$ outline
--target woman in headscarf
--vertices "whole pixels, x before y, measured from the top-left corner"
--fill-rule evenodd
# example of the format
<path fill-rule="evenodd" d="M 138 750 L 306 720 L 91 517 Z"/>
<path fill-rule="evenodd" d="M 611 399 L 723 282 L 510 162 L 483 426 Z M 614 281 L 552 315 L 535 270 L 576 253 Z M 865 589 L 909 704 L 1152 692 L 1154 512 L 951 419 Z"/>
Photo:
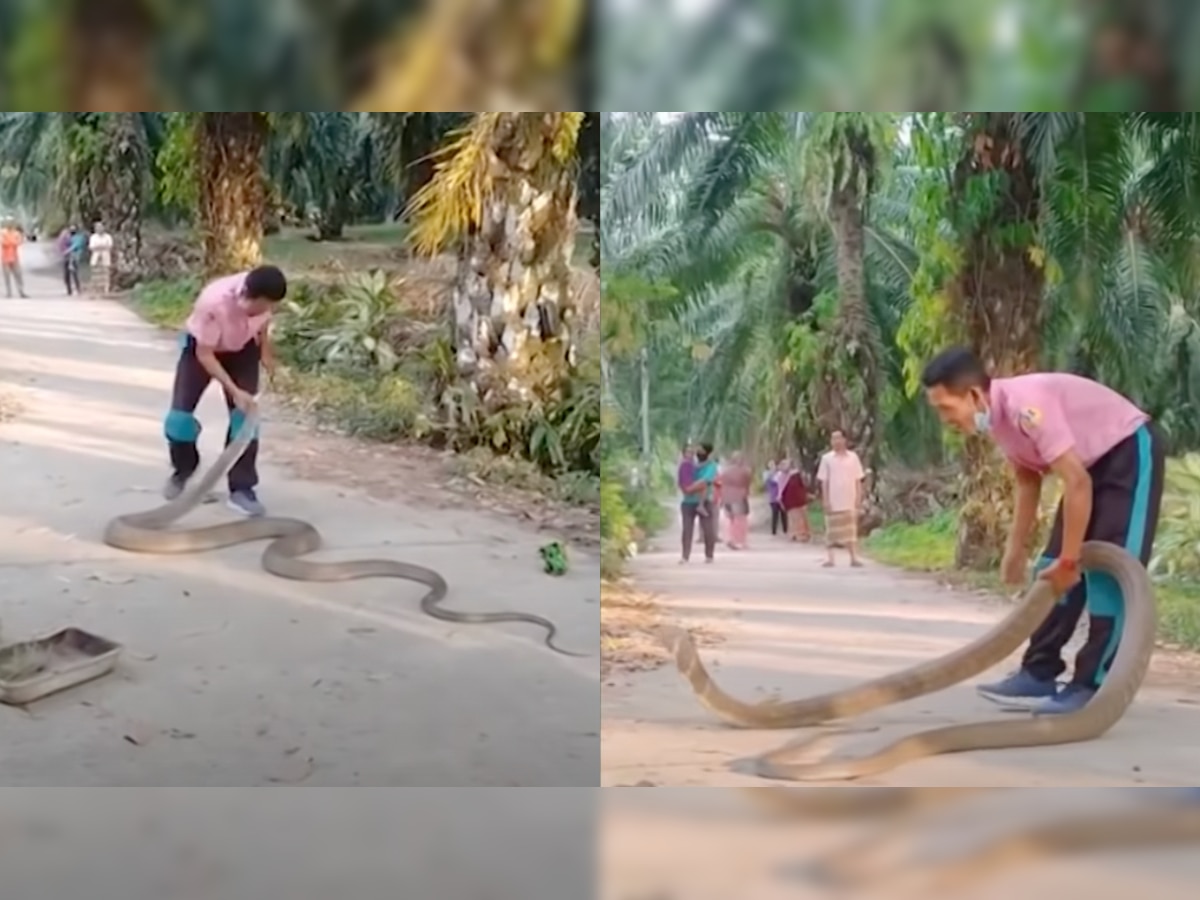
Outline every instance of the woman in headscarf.
<path fill-rule="evenodd" d="M 741 452 L 733 452 L 721 474 L 722 498 L 723 506 L 729 521 L 729 535 L 728 546 L 732 549 L 745 549 L 748 545 L 749 494 L 753 478 L 753 472 L 745 462 Z"/>
<path fill-rule="evenodd" d="M 811 539 L 811 533 L 807 513 L 808 493 L 801 469 L 788 459 L 785 464 L 787 473 L 780 496 L 780 503 L 787 515 L 788 531 L 791 541 L 808 543 Z"/>

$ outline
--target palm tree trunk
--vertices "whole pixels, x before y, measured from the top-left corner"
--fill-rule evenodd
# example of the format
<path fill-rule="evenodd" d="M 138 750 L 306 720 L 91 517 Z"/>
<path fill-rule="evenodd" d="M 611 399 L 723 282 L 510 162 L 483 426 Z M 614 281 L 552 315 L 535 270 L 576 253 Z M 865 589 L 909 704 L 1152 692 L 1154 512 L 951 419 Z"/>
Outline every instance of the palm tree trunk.
<path fill-rule="evenodd" d="M 854 447 L 867 470 L 877 471 L 878 440 L 879 371 L 871 322 L 866 300 L 864 211 L 856 179 L 850 179 L 850 184 L 835 190 L 831 198 L 830 211 L 836 248 L 836 265 L 839 297 L 838 318 L 830 338 L 829 350 L 835 363 L 826 369 L 825 376 L 829 390 L 825 418 L 826 431 L 841 429 Z M 875 494 L 874 478 L 869 475 L 864 488 L 864 495 L 870 504 Z"/>
<path fill-rule="evenodd" d="M 254 266 L 261 260 L 265 198 L 262 173 L 262 159 L 268 133 L 266 114 L 258 112 L 221 113 L 200 113 L 199 132 L 200 221 L 203 230 L 205 269 L 209 276 L 227 274 Z"/>
<path fill-rule="evenodd" d="M 966 137 L 966 145 L 955 174 L 956 195 L 964 198 L 970 179 L 1003 173 L 991 216 L 966 236 L 964 263 L 952 291 L 971 347 L 993 375 L 1003 376 L 1034 371 L 1039 362 L 1044 274 L 1029 258 L 1026 240 L 1005 239 L 1002 235 L 1032 234 L 1038 218 L 1040 198 L 1033 163 L 1021 151 L 1014 113 L 981 113 Z M 995 565 L 1002 553 L 1010 519 L 1012 492 L 1008 468 L 990 440 L 969 439 L 964 453 L 964 501 L 956 550 L 957 566 L 984 570 Z"/>
<path fill-rule="evenodd" d="M 499 169 L 493 193 L 485 200 L 481 226 L 463 240 L 453 287 L 453 341 L 460 370 L 484 390 L 498 382 L 490 377 L 501 372 L 507 385 L 526 395 L 549 375 L 562 373 L 574 360 L 570 266 L 577 228 L 575 175 L 570 166 L 555 164 L 543 157 L 550 149 L 530 141 L 528 123 L 520 120 L 525 116 L 547 117 L 555 114 L 530 114 L 504 114 L 492 145 L 493 162 Z"/>
<path fill-rule="evenodd" d="M 117 113 L 105 117 L 103 124 L 105 153 L 101 168 L 99 197 L 101 218 L 113 235 L 114 242 L 112 286 L 119 289 L 131 287 L 143 272 L 142 245 L 142 206 L 143 192 L 150 170 L 148 151 L 136 113 Z"/>

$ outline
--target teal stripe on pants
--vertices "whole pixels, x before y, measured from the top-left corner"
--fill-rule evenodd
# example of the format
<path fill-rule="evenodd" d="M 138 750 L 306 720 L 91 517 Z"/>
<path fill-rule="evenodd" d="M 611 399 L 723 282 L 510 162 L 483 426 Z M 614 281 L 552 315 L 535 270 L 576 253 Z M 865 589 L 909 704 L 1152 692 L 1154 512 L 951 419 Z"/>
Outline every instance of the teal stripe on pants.
<path fill-rule="evenodd" d="M 1097 686 L 1101 683 L 1116 653 L 1124 624 L 1125 604 L 1119 585 L 1110 574 L 1099 572 L 1084 573 L 1087 584 L 1087 607 L 1090 615 L 1112 617 L 1112 630 L 1102 656 L 1096 679 Z M 1148 524 L 1150 496 L 1153 476 L 1152 440 L 1148 426 L 1142 425 L 1136 433 L 1138 456 L 1138 465 L 1134 496 L 1124 548 L 1137 558 L 1142 557 Z"/>

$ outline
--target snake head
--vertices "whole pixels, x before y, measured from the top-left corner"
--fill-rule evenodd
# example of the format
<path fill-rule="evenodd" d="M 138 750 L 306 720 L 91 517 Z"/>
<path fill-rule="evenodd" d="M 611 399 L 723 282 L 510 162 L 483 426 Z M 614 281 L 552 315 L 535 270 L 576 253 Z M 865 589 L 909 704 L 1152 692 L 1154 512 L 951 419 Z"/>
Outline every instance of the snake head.
<path fill-rule="evenodd" d="M 672 654 L 677 653 L 680 648 L 692 642 L 690 635 L 686 630 L 676 626 L 666 625 L 661 625 L 651 629 L 651 634 Z"/>

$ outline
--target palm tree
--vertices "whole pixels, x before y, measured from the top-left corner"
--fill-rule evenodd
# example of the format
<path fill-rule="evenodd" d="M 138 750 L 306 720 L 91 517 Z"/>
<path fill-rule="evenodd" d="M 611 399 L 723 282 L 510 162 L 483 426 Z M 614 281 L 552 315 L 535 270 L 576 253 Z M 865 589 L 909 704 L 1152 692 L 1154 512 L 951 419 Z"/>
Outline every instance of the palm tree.
<path fill-rule="evenodd" d="M 540 385 L 557 380 L 574 362 L 573 312 L 569 270 L 576 238 L 576 151 L 583 113 L 562 113 L 479 113 L 441 151 L 435 176 L 411 201 L 414 245 L 420 253 L 432 254 L 449 245 L 456 246 L 458 262 L 453 289 L 453 345 L 460 372 L 482 393 L 503 392 L 507 381 L 519 397 L 537 393 Z"/>
<path fill-rule="evenodd" d="M 964 259 L 948 288 L 950 310 L 976 353 L 994 375 L 1003 376 L 1035 371 L 1040 364 L 1045 271 L 1028 252 L 1029 240 L 1036 233 L 1041 212 L 1042 183 L 1039 177 L 1035 139 L 1047 131 L 1035 129 L 1038 114 L 985 113 L 964 115 L 961 120 L 961 149 L 952 175 L 951 218 Z M 963 454 L 964 496 L 956 553 L 957 566 L 982 570 L 995 564 L 1006 540 L 1011 488 L 1006 471 L 992 443 L 982 438 L 967 439 Z M 970 202 L 984 194 L 989 200 Z"/>
<path fill-rule="evenodd" d="M 838 310 L 818 377 L 824 382 L 825 399 L 820 412 L 826 432 L 841 429 L 854 444 L 867 467 L 873 470 L 878 464 L 882 351 L 877 328 L 867 303 L 866 252 L 866 211 L 884 161 L 890 161 L 896 139 L 892 116 L 860 113 L 835 113 L 817 115 L 804 139 L 810 163 L 825 196 L 836 252 Z"/>
<path fill-rule="evenodd" d="M 278 117 L 271 141 L 269 170 L 271 183 L 300 209 L 312 209 L 315 215 L 318 240 L 336 240 L 342 237 L 345 224 L 361 217 L 363 212 L 380 210 L 379 154 L 374 133 L 365 114 L 337 112 L 300 112 Z"/>
<path fill-rule="evenodd" d="M 208 113 L 195 114 L 200 224 L 203 238 L 205 270 L 211 277 L 251 267 L 260 261 L 265 213 L 264 154 L 269 132 L 268 114 L 264 112 Z"/>
<path fill-rule="evenodd" d="M 636 255 L 672 260 L 659 273 L 679 285 L 682 304 L 692 308 L 686 316 L 706 349 L 704 371 L 697 376 L 717 393 L 702 392 L 708 434 L 715 428 L 735 433 L 756 417 L 765 442 L 783 442 L 813 455 L 835 427 L 846 431 L 869 463 L 877 457 L 883 370 L 892 364 L 881 347 L 881 312 L 876 294 L 903 288 L 912 274 L 911 253 L 870 227 L 868 201 L 884 161 L 895 152 L 892 117 L 872 114 L 695 113 L 662 124 L 632 152 L 623 172 L 612 180 L 601 215 L 605 235 L 619 231 L 612 222 L 648 220 L 659 223 L 665 248 L 638 237 Z M 869 288 L 867 258 L 879 260 L 884 280 Z M 606 273 L 620 253 L 611 240 L 603 252 Z M 625 127 L 645 127 L 645 119 L 624 117 Z M 662 183 L 683 182 L 664 193 Z M 907 271 L 897 271 L 897 262 L 909 263 Z"/>
<path fill-rule="evenodd" d="M 163 117 L 155 113 L 9 113 L 0 115 L 0 164 L 10 167 L 12 188 L 41 221 L 60 223 L 68 219 L 89 224 L 102 218 L 113 232 L 117 250 L 114 262 L 116 283 L 127 287 L 141 271 L 141 227 L 153 176 L 152 157 L 165 132 Z"/>
<path fill-rule="evenodd" d="M 435 113 L 397 112 L 393 113 L 368 113 L 385 171 L 401 201 L 400 208 L 406 206 L 413 196 L 431 180 L 435 172 L 436 153 L 448 134 L 466 125 L 470 120 L 470 113 Z"/>
<path fill-rule="evenodd" d="M 100 124 L 101 142 L 105 150 L 98 160 L 96 179 L 100 199 L 99 206 L 100 218 L 113 235 L 116 250 L 113 261 L 112 283 L 115 287 L 126 288 L 135 283 L 143 271 L 142 248 L 142 223 L 152 169 L 152 151 L 151 140 L 137 113 L 113 113 L 104 116 Z M 160 122 L 157 117 L 152 122 L 154 133 L 158 134 Z"/>

